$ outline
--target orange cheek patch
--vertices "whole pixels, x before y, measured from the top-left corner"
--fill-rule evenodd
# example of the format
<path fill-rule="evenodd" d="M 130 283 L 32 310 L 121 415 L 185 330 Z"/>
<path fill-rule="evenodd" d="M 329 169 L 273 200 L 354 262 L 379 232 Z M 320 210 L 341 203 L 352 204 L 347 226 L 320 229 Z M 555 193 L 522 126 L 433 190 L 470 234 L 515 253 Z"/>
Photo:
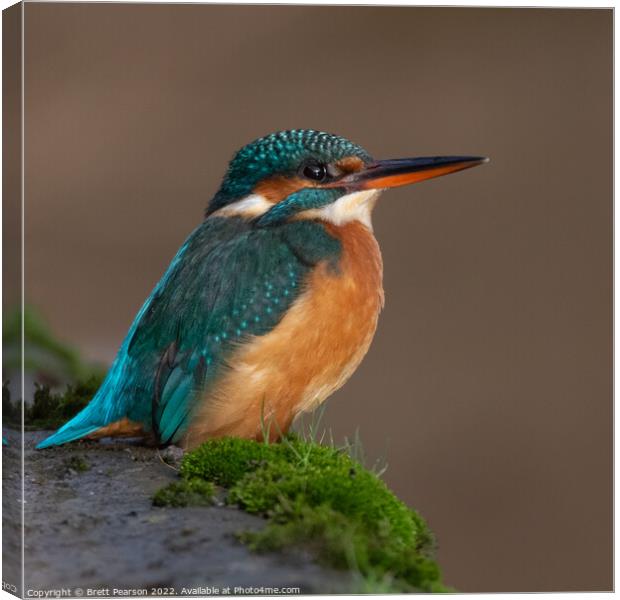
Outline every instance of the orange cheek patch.
<path fill-rule="evenodd" d="M 335 164 L 343 173 L 348 174 L 353 173 L 359 171 L 364 167 L 364 162 L 358 157 L 352 156 L 350 157 L 346 157 L 336 162 Z"/>
<path fill-rule="evenodd" d="M 296 176 L 289 177 L 278 175 L 266 179 L 258 183 L 254 189 L 254 193 L 260 195 L 273 204 L 279 203 L 292 194 L 304 188 L 326 188 L 338 186 L 338 182 L 331 184 L 321 184 Z M 349 174 L 354 173 L 360 170 L 364 167 L 364 162 L 358 157 L 353 156 L 346 157 L 333 164 L 344 174 Z"/>
<path fill-rule="evenodd" d="M 298 177 L 292 177 L 276 176 L 262 181 L 254 188 L 254 192 L 262 196 L 274 204 L 283 200 L 295 192 L 303 188 L 312 186 L 311 183 Z"/>

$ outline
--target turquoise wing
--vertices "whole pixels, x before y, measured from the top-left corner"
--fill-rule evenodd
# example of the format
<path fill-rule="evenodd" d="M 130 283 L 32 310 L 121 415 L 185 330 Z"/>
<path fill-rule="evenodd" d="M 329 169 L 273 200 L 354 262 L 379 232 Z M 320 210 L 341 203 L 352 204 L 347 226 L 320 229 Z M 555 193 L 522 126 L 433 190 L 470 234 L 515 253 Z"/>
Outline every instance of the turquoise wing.
<path fill-rule="evenodd" d="M 322 260 L 332 260 L 336 266 L 341 245 L 318 223 L 300 222 L 261 228 L 242 218 L 221 218 L 211 217 L 192 233 L 138 314 L 103 385 L 88 406 L 55 434 L 40 444 L 41 448 L 77 439 L 123 417 L 141 423 L 164 444 L 178 441 L 186 431 L 198 398 L 214 383 L 234 348 L 247 337 L 263 335 L 274 328 L 301 292 L 307 272 Z"/>

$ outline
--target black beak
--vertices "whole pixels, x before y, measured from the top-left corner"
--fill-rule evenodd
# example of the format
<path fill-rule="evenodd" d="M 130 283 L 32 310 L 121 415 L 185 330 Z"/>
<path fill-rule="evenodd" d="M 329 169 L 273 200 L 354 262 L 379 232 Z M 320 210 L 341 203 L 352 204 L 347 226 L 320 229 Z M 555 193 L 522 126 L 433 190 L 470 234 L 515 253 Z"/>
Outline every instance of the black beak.
<path fill-rule="evenodd" d="M 356 172 L 346 176 L 333 184 L 334 187 L 345 187 L 358 190 L 373 189 L 382 189 L 401 186 L 452 173 L 473 167 L 488 162 L 489 158 L 466 156 L 445 156 L 441 157 L 428 157 L 393 159 L 377 161 Z"/>

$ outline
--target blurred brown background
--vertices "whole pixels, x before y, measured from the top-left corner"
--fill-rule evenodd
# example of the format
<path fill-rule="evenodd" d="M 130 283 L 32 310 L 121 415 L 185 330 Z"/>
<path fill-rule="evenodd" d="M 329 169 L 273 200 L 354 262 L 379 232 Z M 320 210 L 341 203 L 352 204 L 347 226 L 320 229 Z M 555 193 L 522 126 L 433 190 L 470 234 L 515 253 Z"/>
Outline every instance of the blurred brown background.
<path fill-rule="evenodd" d="M 464 591 L 611 590 L 612 488 L 611 470 L 612 10 L 584 10 L 72 4 L 26 4 L 26 301 L 39 306 L 55 330 L 91 357 L 110 362 L 134 315 L 182 241 L 196 225 L 234 150 L 254 138 L 277 129 L 312 127 L 346 135 L 379 157 L 437 154 L 485 154 L 493 159 L 486 167 L 386 193 L 375 213 L 375 228 L 385 259 L 386 307 L 371 351 L 349 384 L 330 400 L 325 422 L 340 438 L 359 429 L 370 458 L 387 454 L 389 486 L 427 518 L 439 541 L 439 558 L 448 583 Z"/>

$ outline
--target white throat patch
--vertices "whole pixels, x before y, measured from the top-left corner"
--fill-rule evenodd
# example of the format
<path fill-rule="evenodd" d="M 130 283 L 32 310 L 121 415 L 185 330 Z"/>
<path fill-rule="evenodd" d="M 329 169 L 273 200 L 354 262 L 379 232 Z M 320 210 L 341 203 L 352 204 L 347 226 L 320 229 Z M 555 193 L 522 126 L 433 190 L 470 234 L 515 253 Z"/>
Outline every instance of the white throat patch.
<path fill-rule="evenodd" d="M 262 215 L 272 208 L 273 204 L 260 194 L 252 194 L 241 199 L 235 202 L 225 206 L 213 213 L 214 216 L 238 216 L 257 217 Z"/>
<path fill-rule="evenodd" d="M 297 214 L 296 218 L 307 219 L 320 219 L 340 226 L 355 220 L 360 222 L 372 231 L 371 215 L 377 199 L 382 191 L 374 189 L 354 192 L 343 196 L 332 203 L 320 208 L 306 210 Z M 264 214 L 275 205 L 270 202 L 263 196 L 259 194 L 251 194 L 216 211 L 212 216 L 235 216 L 258 217 Z"/>
<path fill-rule="evenodd" d="M 344 195 L 334 202 L 323 207 L 302 212 L 299 216 L 307 218 L 318 218 L 340 226 L 355 220 L 360 222 L 372 231 L 372 221 L 371 219 L 372 211 L 382 190 L 373 189 L 369 190 L 359 191 Z"/>

